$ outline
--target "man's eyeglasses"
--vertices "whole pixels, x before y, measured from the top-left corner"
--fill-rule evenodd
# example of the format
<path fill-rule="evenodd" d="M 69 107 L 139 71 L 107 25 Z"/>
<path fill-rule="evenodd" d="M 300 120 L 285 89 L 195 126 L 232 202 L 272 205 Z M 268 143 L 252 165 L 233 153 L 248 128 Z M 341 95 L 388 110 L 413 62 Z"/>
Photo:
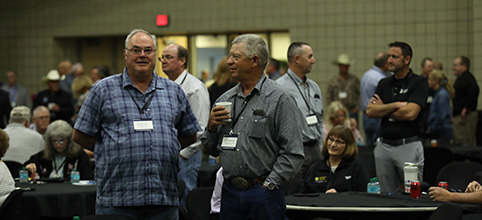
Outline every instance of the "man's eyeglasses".
<path fill-rule="evenodd" d="M 346 144 L 346 142 L 340 139 L 336 139 L 332 137 L 329 137 L 328 140 L 328 145 L 329 145 L 334 142 L 336 142 L 334 143 L 338 146 Z"/>
<path fill-rule="evenodd" d="M 141 54 L 142 52 L 143 51 L 145 55 L 149 55 L 148 56 L 153 54 L 156 50 L 152 48 L 148 47 L 149 48 L 141 48 L 133 47 L 135 48 L 128 49 L 126 49 L 132 53 L 132 54 L 137 56 Z"/>
<path fill-rule="evenodd" d="M 52 143 L 55 144 L 61 144 L 61 145 L 65 143 L 65 141 L 63 140 L 52 140 Z"/>
<path fill-rule="evenodd" d="M 170 55 L 163 56 L 165 55 L 162 56 L 158 58 L 160 62 L 161 61 L 162 63 L 162 60 L 171 60 L 175 58 L 176 57 L 174 57 Z"/>

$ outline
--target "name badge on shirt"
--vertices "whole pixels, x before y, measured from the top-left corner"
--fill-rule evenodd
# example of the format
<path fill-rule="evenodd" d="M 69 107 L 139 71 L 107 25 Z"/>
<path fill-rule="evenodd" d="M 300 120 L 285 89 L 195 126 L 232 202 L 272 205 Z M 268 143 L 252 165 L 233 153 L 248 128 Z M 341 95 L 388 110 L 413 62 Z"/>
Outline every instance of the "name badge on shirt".
<path fill-rule="evenodd" d="M 341 91 L 340 93 L 339 91 L 338 97 L 341 99 L 346 99 L 347 97 L 347 92 L 343 91 Z"/>
<path fill-rule="evenodd" d="M 223 150 L 234 150 L 236 147 L 237 140 L 238 138 L 237 134 L 233 134 L 229 135 L 225 135 L 222 140 L 221 146 Z"/>
<path fill-rule="evenodd" d="M 318 121 L 316 115 L 312 114 L 314 115 L 310 115 L 306 116 L 306 121 L 308 125 L 313 125 L 318 123 Z"/>
<path fill-rule="evenodd" d="M 142 120 L 134 120 L 133 123 L 135 132 L 136 131 L 144 131 L 153 130 L 153 123 L 151 119 L 144 119 Z"/>

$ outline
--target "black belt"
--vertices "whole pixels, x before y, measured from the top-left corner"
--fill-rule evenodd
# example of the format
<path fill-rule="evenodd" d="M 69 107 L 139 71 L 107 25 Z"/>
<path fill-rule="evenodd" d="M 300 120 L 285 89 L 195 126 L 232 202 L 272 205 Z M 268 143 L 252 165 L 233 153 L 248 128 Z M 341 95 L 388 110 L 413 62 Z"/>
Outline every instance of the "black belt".
<path fill-rule="evenodd" d="M 395 146 L 402 145 L 410 143 L 417 141 L 420 141 L 420 138 L 418 136 L 414 136 L 412 137 L 397 139 L 391 139 L 381 138 L 381 142 L 390 145 Z"/>
<path fill-rule="evenodd" d="M 313 141 L 303 142 L 303 145 L 308 147 L 315 146 L 316 145 L 318 141 L 316 140 L 311 140 Z"/>
<path fill-rule="evenodd" d="M 245 190 L 247 189 L 263 183 L 267 177 L 267 175 L 263 176 L 252 178 L 234 177 L 230 178 L 228 182 L 229 183 L 234 187 L 239 190 Z"/>

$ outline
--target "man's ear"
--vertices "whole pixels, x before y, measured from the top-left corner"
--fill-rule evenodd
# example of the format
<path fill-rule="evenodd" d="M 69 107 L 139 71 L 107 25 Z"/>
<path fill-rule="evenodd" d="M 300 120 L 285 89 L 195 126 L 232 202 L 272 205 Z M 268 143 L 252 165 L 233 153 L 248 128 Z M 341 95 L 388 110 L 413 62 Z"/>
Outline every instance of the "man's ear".
<path fill-rule="evenodd" d="M 410 63 L 411 57 L 409 56 L 405 56 L 404 59 L 404 63 L 407 65 Z"/>

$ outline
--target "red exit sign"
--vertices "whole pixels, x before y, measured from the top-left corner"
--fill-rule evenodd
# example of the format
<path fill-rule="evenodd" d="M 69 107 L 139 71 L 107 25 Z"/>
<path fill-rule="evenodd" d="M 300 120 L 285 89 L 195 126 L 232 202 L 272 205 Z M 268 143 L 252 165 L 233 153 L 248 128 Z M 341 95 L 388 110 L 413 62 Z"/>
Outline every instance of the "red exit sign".
<path fill-rule="evenodd" d="M 156 22 L 157 26 L 167 26 L 168 24 L 168 15 L 157 15 Z"/>

